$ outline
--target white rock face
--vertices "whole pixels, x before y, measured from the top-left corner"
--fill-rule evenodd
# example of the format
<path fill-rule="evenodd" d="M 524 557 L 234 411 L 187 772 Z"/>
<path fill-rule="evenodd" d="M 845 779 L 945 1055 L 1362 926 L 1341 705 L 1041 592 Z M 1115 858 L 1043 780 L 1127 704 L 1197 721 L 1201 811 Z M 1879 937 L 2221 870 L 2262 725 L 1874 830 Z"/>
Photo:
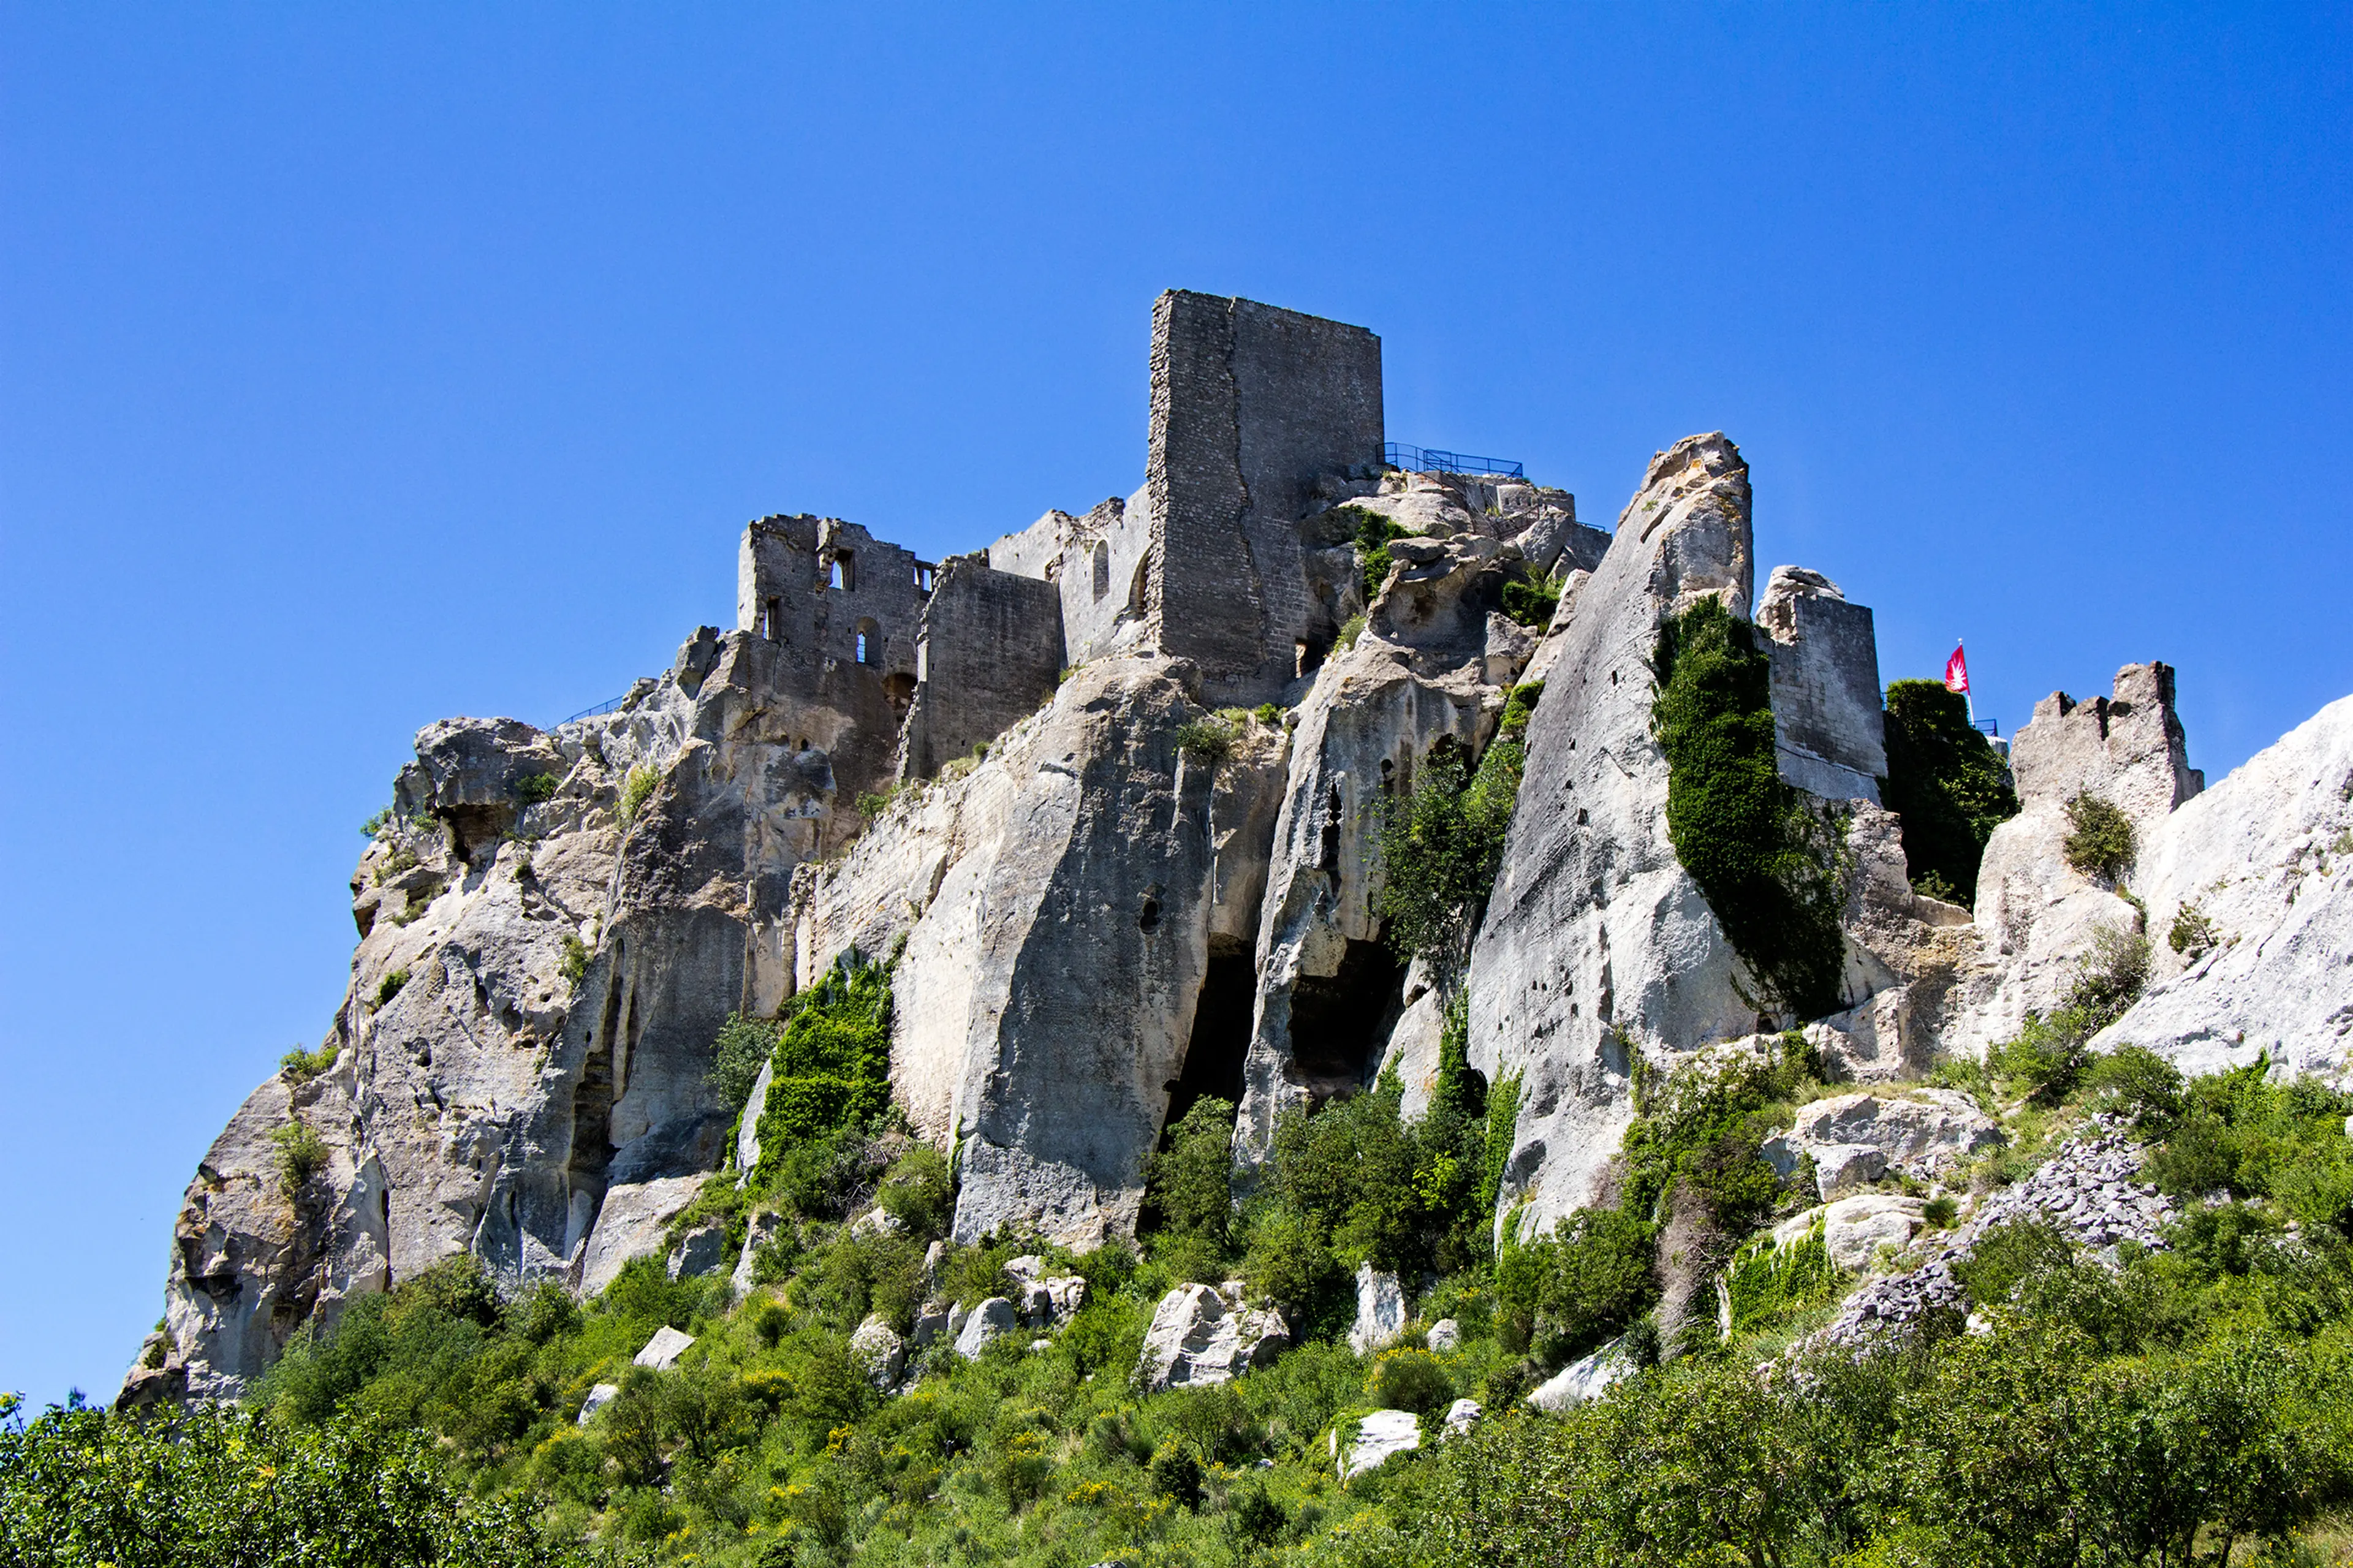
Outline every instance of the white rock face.
<path fill-rule="evenodd" d="M 1428 1334 L 1429 1348 L 1434 1352 L 1440 1354 L 1451 1354 L 1461 1347 L 1461 1333 L 1459 1322 L 1451 1317 L 1438 1321 L 1430 1326 Z"/>
<path fill-rule="evenodd" d="M 2147 903 L 2156 981 L 2136 1005 L 2093 1043 L 2097 1049 L 2130 1042 L 2156 1050 L 2192 1075 L 2245 1064 L 2263 1053 L 2290 1071 L 2342 1076 L 2353 1056 L 2353 697 L 2335 702 L 2206 792 L 2186 802 L 2147 835 L 2133 885 Z M 2175 952 L 2168 939 L 2186 909 L 2187 952 Z"/>
<path fill-rule="evenodd" d="M 583 1404 L 576 1418 L 576 1424 L 586 1426 L 596 1413 L 618 1395 L 619 1386 L 614 1384 L 601 1383 L 594 1385 Z"/>
<path fill-rule="evenodd" d="M 1018 1318 L 1012 1302 L 1005 1297 L 990 1297 L 978 1303 L 955 1331 L 954 1348 L 956 1353 L 967 1360 L 976 1359 L 996 1341 L 1017 1327 Z"/>
<path fill-rule="evenodd" d="M 1357 1313 L 1347 1338 L 1350 1348 L 1361 1356 L 1393 1342 L 1403 1329 L 1406 1320 L 1406 1306 L 1399 1281 L 1394 1274 L 1374 1269 L 1369 1263 L 1360 1264 L 1356 1278 Z"/>
<path fill-rule="evenodd" d="M 1230 1305 L 1219 1291 L 1206 1285 L 1191 1284 L 1171 1290 L 1157 1305 L 1140 1355 L 1136 1377 L 1145 1393 L 1155 1393 L 1176 1386 L 1224 1383 L 1253 1366 L 1265 1364 L 1291 1342 L 1287 1326 L 1274 1310 Z"/>
<path fill-rule="evenodd" d="M 632 1361 L 635 1365 L 665 1371 L 673 1366 L 681 1355 L 696 1342 L 695 1338 L 666 1324 L 657 1331 Z"/>
<path fill-rule="evenodd" d="M 1363 1415 L 1337 1467 L 1343 1482 L 1380 1466 L 1392 1457 L 1419 1448 L 1419 1420 L 1409 1411 L 1382 1408 Z"/>
<path fill-rule="evenodd" d="M 1451 1437 L 1468 1435 L 1475 1426 L 1482 1413 L 1482 1407 L 1477 1401 L 1465 1397 L 1459 1398 L 1451 1405 L 1444 1417 L 1442 1436 Z"/>
<path fill-rule="evenodd" d="M 1526 1402 L 1535 1408 L 1556 1414 L 1599 1395 L 1614 1384 L 1630 1375 L 1636 1370 L 1632 1357 L 1626 1352 L 1622 1339 L 1614 1340 L 1567 1366 L 1527 1395 Z"/>
<path fill-rule="evenodd" d="M 864 1377 L 879 1390 L 887 1391 L 898 1384 L 906 1364 L 906 1342 L 879 1316 L 870 1314 L 851 1335 L 849 1344 L 849 1354 Z"/>
<path fill-rule="evenodd" d="M 1745 615 L 1753 590 L 1747 468 L 1730 441 L 1718 434 L 1687 438 L 1654 459 L 1609 548 L 1556 633 L 1543 699 L 1527 733 L 1528 764 L 1498 880 L 1472 953 L 1470 978 L 1471 1061 L 1493 1081 L 1522 1074 L 1522 1106 L 1504 1177 L 1504 1210 L 1525 1198 L 1525 1224 L 1537 1229 L 1599 1197 L 1599 1181 L 1631 1116 L 1631 1050 L 1672 1055 L 1756 1030 L 1757 1014 L 1741 999 L 1734 954 L 1698 887 L 1676 860 L 1665 826 L 1668 766 L 1651 732 L 1651 660 L 1659 618 L 1709 596 Z"/>
<path fill-rule="evenodd" d="M 698 1277 L 717 1272 L 724 1261 L 726 1229 L 724 1223 L 707 1223 L 687 1232 L 672 1248 L 667 1259 L 667 1273 L 671 1279 Z"/>

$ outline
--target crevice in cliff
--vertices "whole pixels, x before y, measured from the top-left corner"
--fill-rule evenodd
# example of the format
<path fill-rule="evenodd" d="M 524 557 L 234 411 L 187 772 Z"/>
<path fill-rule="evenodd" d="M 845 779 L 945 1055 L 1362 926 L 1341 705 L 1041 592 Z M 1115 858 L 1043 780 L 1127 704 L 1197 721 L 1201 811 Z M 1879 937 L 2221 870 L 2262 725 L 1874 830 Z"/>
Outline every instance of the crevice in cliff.
<path fill-rule="evenodd" d="M 1173 1083 L 1164 1130 L 1176 1122 L 1201 1099 L 1215 1097 L 1238 1104 L 1242 1095 L 1244 1062 L 1250 1038 L 1257 980 L 1250 949 L 1237 938 L 1213 936 L 1180 1075 Z"/>
<path fill-rule="evenodd" d="M 1290 1013 L 1292 1070 L 1307 1092 L 1312 1109 L 1335 1098 L 1348 1098 L 1367 1086 L 1391 1026 L 1401 1011 L 1404 969 L 1384 942 L 1350 940 L 1334 975 L 1300 975 L 1293 990 Z"/>

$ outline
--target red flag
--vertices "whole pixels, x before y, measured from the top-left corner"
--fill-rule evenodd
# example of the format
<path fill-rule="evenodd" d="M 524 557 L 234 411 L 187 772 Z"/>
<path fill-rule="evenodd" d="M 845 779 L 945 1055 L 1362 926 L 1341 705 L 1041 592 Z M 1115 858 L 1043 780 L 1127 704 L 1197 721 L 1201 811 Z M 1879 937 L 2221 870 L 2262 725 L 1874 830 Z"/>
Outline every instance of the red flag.
<path fill-rule="evenodd" d="M 1962 647 L 1957 645 L 1947 661 L 1944 683 L 1950 691 L 1966 694 L 1969 691 L 1968 673 Z"/>

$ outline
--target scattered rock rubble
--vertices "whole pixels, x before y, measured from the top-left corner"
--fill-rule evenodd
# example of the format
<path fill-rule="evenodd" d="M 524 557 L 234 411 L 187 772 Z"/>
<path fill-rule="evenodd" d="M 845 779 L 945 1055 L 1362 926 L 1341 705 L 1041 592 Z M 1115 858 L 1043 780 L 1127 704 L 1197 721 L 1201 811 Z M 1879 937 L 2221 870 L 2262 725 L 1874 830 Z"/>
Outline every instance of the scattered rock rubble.
<path fill-rule="evenodd" d="M 2142 1163 L 2143 1147 L 2113 1126 L 2102 1126 L 2066 1143 L 2048 1163 L 2023 1182 L 1989 1196 L 1954 1238 L 1917 1268 L 1872 1282 L 1851 1296 L 1839 1316 L 1816 1337 L 1827 1342 L 1860 1345 L 1879 1332 L 1915 1321 L 1931 1310 L 1963 1308 L 1967 1298 L 1953 1267 L 1971 1256 L 1980 1235 L 1994 1226 L 2017 1218 L 2040 1217 L 2057 1226 L 2080 1246 L 2100 1251 L 2127 1240 L 2153 1249 L 2165 1246 L 2161 1231 L 2177 1212 L 2172 1201 L 2136 1178 Z"/>

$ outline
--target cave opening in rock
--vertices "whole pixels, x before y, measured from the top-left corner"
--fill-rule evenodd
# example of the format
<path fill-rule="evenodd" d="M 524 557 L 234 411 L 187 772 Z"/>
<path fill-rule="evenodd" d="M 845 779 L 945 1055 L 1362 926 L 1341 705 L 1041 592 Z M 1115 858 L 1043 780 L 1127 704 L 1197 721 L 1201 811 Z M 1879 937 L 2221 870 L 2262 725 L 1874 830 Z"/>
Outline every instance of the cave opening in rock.
<path fill-rule="evenodd" d="M 1233 938 L 1213 938 L 1181 1071 L 1173 1085 L 1163 1133 L 1203 1098 L 1214 1097 L 1239 1103 L 1242 1089 L 1244 1063 L 1250 1036 L 1256 987 L 1255 972 L 1249 946 Z"/>
<path fill-rule="evenodd" d="M 1312 1110 L 1333 1099 L 1353 1096 L 1369 1084 L 1377 1067 L 1381 1048 L 1400 1011 L 1405 970 L 1382 941 L 1348 941 L 1337 972 L 1330 976 L 1302 975 L 1295 984 L 1291 1002 L 1290 1030 L 1293 1074 L 1307 1089 Z"/>

